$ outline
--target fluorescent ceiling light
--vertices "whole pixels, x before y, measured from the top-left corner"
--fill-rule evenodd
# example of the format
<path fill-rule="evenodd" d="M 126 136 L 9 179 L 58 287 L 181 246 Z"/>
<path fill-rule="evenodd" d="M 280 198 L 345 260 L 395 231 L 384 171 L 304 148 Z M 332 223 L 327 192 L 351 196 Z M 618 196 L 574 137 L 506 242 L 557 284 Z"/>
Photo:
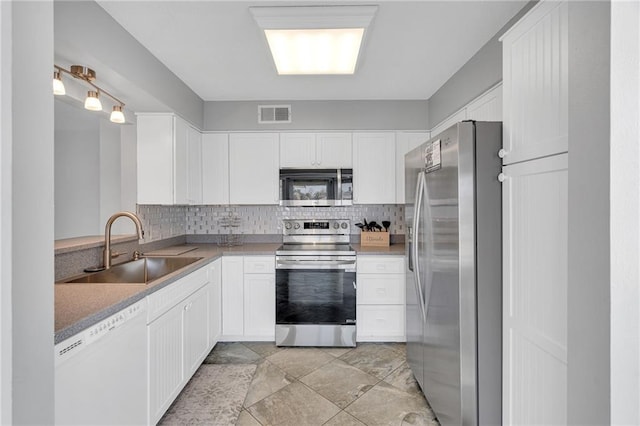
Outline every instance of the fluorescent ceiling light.
<path fill-rule="evenodd" d="M 284 75 L 303 74 L 301 75 L 351 74 L 355 72 L 359 56 L 363 46 L 367 28 L 377 10 L 377 6 L 303 6 L 281 7 L 251 7 L 250 10 L 259 27 L 263 30 L 275 64 L 278 74 Z"/>
<path fill-rule="evenodd" d="M 264 30 L 278 73 L 282 75 L 293 74 L 353 74 L 355 69 L 365 28 L 348 28 L 340 29 Z"/>

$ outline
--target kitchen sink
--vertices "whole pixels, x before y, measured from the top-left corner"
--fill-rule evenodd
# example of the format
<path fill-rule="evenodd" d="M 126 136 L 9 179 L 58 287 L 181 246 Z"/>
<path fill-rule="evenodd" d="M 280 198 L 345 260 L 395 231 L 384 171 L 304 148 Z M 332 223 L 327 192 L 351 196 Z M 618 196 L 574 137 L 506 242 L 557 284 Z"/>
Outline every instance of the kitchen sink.
<path fill-rule="evenodd" d="M 133 260 L 128 262 L 115 265 L 108 269 L 98 272 L 89 274 L 63 282 L 68 283 L 129 283 L 146 284 L 178 270 L 195 262 L 203 258 L 201 257 L 147 257 L 136 260 Z"/>

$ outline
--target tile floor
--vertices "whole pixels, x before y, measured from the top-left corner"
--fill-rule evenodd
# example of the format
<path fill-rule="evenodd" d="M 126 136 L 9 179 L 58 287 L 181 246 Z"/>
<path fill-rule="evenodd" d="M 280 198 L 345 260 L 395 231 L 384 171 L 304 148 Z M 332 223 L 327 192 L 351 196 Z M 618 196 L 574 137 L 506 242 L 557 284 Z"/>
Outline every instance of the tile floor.
<path fill-rule="evenodd" d="M 280 348 L 269 342 L 244 342 L 240 343 L 218 343 L 205 360 L 204 365 L 255 365 L 256 369 L 241 407 L 237 407 L 239 414 L 235 424 L 240 426 L 281 425 L 309 426 L 314 425 L 341 426 L 360 425 L 439 425 L 406 364 L 405 345 L 393 343 L 361 343 L 355 348 Z M 191 417 L 189 424 L 210 424 Z M 184 394 L 178 398 L 184 404 Z"/>

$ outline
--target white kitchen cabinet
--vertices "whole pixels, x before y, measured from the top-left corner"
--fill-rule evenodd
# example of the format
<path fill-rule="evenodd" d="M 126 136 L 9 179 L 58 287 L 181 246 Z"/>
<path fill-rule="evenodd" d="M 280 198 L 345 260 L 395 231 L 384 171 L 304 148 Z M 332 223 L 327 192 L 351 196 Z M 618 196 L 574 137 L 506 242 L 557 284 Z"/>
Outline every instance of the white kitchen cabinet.
<path fill-rule="evenodd" d="M 504 122 L 503 127 L 505 156 L 502 163 L 509 164 L 568 151 L 568 2 L 545 1 L 538 4 L 501 38 L 503 45 L 503 90 Z"/>
<path fill-rule="evenodd" d="M 506 424 L 566 424 L 567 390 L 567 294 L 568 160 L 568 154 L 562 154 L 503 167 L 503 275 L 503 419 Z"/>
<path fill-rule="evenodd" d="M 148 359 L 149 383 L 149 424 L 156 424 L 180 392 L 184 381 L 182 353 L 183 349 L 182 336 L 182 306 L 176 306 L 148 325 L 148 349 L 149 355 Z"/>
<path fill-rule="evenodd" d="M 430 136 L 430 132 L 397 132 L 396 137 L 396 204 L 405 204 L 405 154 L 412 150 L 423 143 L 429 140 Z"/>
<path fill-rule="evenodd" d="M 223 256 L 222 261 L 222 292 L 223 334 L 222 339 L 228 341 L 237 341 L 274 340 L 275 336 L 275 256 Z"/>
<path fill-rule="evenodd" d="M 332 132 L 322 133 L 310 133 L 280 133 L 280 167 L 285 168 L 352 168 L 352 152 L 351 133 L 336 133 Z"/>
<path fill-rule="evenodd" d="M 218 259 L 209 264 L 208 278 L 209 280 L 209 293 L 210 297 L 209 302 L 210 315 L 209 322 L 209 349 L 213 348 L 219 340 L 222 333 L 222 259 Z"/>
<path fill-rule="evenodd" d="M 172 114 L 137 114 L 137 182 L 138 186 L 137 197 L 139 204 L 153 204 L 174 205 L 196 204 L 201 202 L 201 175 L 199 139 L 199 132 L 182 119 Z"/>
<path fill-rule="evenodd" d="M 395 133 L 387 132 L 381 133 L 353 133 L 353 204 L 396 204 L 396 146 Z"/>
<path fill-rule="evenodd" d="M 229 204 L 229 134 L 223 134 L 205 133 L 202 137 L 202 204 L 207 205 L 222 205 Z"/>
<path fill-rule="evenodd" d="M 405 341 L 405 256 L 358 255 L 357 264 L 357 341 Z"/>
<path fill-rule="evenodd" d="M 198 205 L 202 204 L 203 197 L 202 186 L 202 134 L 196 129 L 188 125 L 187 134 L 187 154 L 188 158 L 187 165 L 187 204 L 194 205 Z"/>
<path fill-rule="evenodd" d="M 243 336 L 244 332 L 244 264 L 242 256 L 222 256 L 222 335 L 225 340 L 234 340 Z"/>
<path fill-rule="evenodd" d="M 208 266 L 197 270 L 147 297 L 148 305 L 147 335 L 148 378 L 149 399 L 148 406 L 148 419 L 151 424 L 157 423 L 191 377 L 209 351 L 209 305 Z"/>
<path fill-rule="evenodd" d="M 230 204 L 243 205 L 271 205 L 279 203 L 279 133 L 234 133 L 229 135 L 229 188 Z"/>

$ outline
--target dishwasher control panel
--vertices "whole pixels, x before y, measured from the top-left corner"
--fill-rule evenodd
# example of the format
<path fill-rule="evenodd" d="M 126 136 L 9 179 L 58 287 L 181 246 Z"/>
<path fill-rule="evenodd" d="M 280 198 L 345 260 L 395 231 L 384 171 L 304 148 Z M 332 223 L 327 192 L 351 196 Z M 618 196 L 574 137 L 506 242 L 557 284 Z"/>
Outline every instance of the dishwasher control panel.
<path fill-rule="evenodd" d="M 55 345 L 55 363 L 57 365 L 80 351 L 92 343 L 107 335 L 126 323 L 128 321 L 146 311 L 146 298 L 129 306 L 115 314 L 107 318 L 102 320 L 77 334 Z"/>

